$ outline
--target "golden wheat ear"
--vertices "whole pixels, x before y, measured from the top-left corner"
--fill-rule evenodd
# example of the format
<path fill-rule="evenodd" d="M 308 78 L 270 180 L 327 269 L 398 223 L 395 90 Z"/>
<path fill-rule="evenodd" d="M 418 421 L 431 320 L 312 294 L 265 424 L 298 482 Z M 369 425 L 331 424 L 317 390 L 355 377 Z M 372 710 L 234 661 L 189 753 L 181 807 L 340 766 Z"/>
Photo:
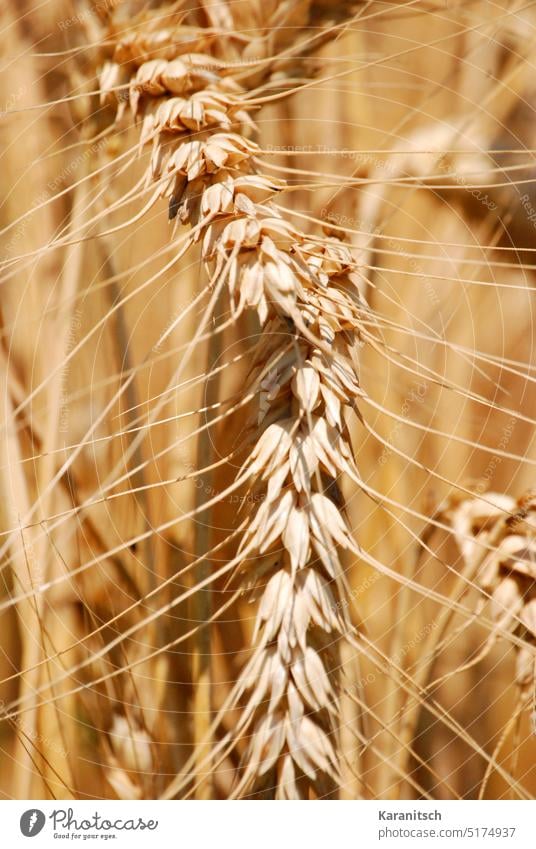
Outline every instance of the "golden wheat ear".
<path fill-rule="evenodd" d="M 23 14 L 14 0 L 0 8 L 0 46 L 7 59 L 0 76 L 6 193 L 2 209 L 0 382 L 1 452 L 0 741 L 11 753 L 0 765 L 0 789 L 21 798 L 216 799 L 533 797 L 534 619 L 534 498 L 511 495 L 529 489 L 533 476 L 533 217 L 531 13 L 520 1 L 505 11 L 486 4 L 374 3 L 319 0 L 125 1 L 77 4 L 56 0 Z"/>
<path fill-rule="evenodd" d="M 358 325 L 356 277 L 350 252 L 337 240 L 307 238 L 288 223 L 269 201 L 283 186 L 259 172 L 258 147 L 249 137 L 254 125 L 249 113 L 251 97 L 244 84 L 240 60 L 228 63 L 219 59 L 227 36 L 223 32 L 214 52 L 192 53 L 189 39 L 181 40 L 181 25 L 173 32 L 151 32 L 152 21 L 147 21 L 149 33 L 140 37 L 140 50 L 130 49 L 127 62 L 120 62 L 126 51 L 120 39 L 100 79 L 104 98 L 112 97 L 119 84 L 127 89 L 132 118 L 142 117 L 141 143 L 153 147 L 147 177 L 169 201 L 169 218 L 192 226 L 213 293 L 207 312 L 208 319 L 224 291 L 235 323 L 249 310 L 256 314 L 258 325 L 254 366 L 245 396 L 258 399 L 257 425 L 250 435 L 256 443 L 236 479 L 255 493 L 236 558 L 251 592 L 260 597 L 252 653 L 237 682 L 228 710 L 239 710 L 234 745 L 249 736 L 232 796 L 273 794 L 277 799 L 332 795 L 340 782 L 338 730 L 338 640 L 352 629 L 339 601 L 345 590 L 339 549 L 356 550 L 345 521 L 336 478 L 347 471 L 356 477 L 344 412 L 352 410 L 359 392 L 353 348 Z M 279 66 L 278 51 L 285 52 L 284 28 L 278 43 L 278 25 L 305 26 L 316 9 L 306 2 L 258 8 L 251 22 L 270 38 L 273 55 L 258 63 L 266 78 Z M 205 695 L 194 700 L 195 743 L 206 755 L 195 767 L 201 775 L 209 769 L 210 759 L 207 688 L 210 675 L 206 669 L 197 687 Z M 209 593 L 199 588 L 198 620 L 209 621 L 211 613 Z M 198 534 L 198 555 L 205 558 L 208 534 Z M 151 41 L 167 54 L 153 60 L 148 54 Z M 205 638 L 200 663 L 206 667 L 210 644 Z M 211 578 L 207 568 L 196 574 L 201 583 Z M 206 510 L 200 503 L 198 522 L 207 522 Z M 206 780 L 200 780 L 195 792 L 206 792 Z M 124 117 L 124 103 L 119 104 L 118 120 Z M 210 350 L 210 368 L 214 367 L 215 351 Z M 211 446 L 204 439 L 202 455 Z"/>

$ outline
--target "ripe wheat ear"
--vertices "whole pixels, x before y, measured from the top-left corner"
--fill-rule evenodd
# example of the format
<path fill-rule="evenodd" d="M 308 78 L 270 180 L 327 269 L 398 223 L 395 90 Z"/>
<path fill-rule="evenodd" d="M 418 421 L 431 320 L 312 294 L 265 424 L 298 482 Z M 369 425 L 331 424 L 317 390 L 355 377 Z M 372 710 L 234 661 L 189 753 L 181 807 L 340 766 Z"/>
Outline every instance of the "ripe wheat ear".
<path fill-rule="evenodd" d="M 8 785 L 18 796 L 152 798 L 420 798 L 533 795 L 529 717 L 533 695 L 532 500 L 512 497 L 532 485 L 532 249 L 520 238 L 530 225 L 530 156 L 523 156 L 517 113 L 531 91 L 527 22 L 514 8 L 496 20 L 486 4 L 431 10 L 428 4 L 297 2 L 116 2 L 72 10 L 53 0 L 26 22 L 9 2 L 2 47 L 20 54 L 21 89 L 9 81 L 5 94 L 6 180 L 15 175 L 6 200 L 2 285 L 3 474 L 1 635 L 3 672 L 0 726 L 14 747 Z M 31 163 L 16 162 L 20 128 L 36 149 Z"/>
<path fill-rule="evenodd" d="M 104 98 L 113 97 L 115 88 L 128 85 L 130 111 L 142 120 L 140 143 L 153 145 L 147 180 L 156 182 L 158 195 L 169 197 L 169 217 L 192 226 L 214 293 L 211 304 L 227 289 L 232 317 L 238 322 L 246 309 L 256 311 L 260 334 L 246 393 L 263 397 L 262 416 L 255 411 L 249 429 L 258 441 L 237 476 L 255 495 L 259 506 L 250 512 L 238 553 L 239 567 L 251 591 L 260 596 L 251 657 L 237 683 L 232 706 L 249 693 L 234 732 L 238 741 L 248 730 L 250 734 L 234 796 L 274 793 L 276 798 L 306 798 L 334 793 L 340 781 L 338 748 L 337 639 L 351 632 L 350 622 L 340 611 L 345 587 L 338 549 L 356 550 L 345 520 L 336 479 L 343 472 L 357 479 L 344 410 L 352 411 L 359 395 L 355 351 L 360 305 L 358 283 L 349 251 L 336 239 L 306 237 L 289 224 L 269 200 L 285 188 L 259 172 L 257 145 L 248 137 L 255 126 L 249 112 L 255 101 L 237 78 L 245 76 L 239 62 L 225 63 L 210 52 L 193 54 L 190 40 L 181 36 L 181 29 L 152 32 L 149 19 L 140 38 L 128 40 L 130 63 L 124 61 L 126 46 L 119 42 L 100 79 Z M 283 13 L 281 6 L 265 7 L 257 24 L 272 40 L 273 59 L 255 62 L 267 79 L 280 67 L 277 23 Z M 314 4 L 290 3 L 285 7 L 284 22 L 304 27 L 315 13 Z M 150 59 L 150 44 L 158 45 L 158 58 Z M 261 388 L 268 377 L 272 385 L 268 394 Z M 125 101 L 119 105 L 118 121 L 127 107 Z M 160 49 L 169 40 L 164 59 Z M 225 49 L 225 35 L 217 47 Z"/>

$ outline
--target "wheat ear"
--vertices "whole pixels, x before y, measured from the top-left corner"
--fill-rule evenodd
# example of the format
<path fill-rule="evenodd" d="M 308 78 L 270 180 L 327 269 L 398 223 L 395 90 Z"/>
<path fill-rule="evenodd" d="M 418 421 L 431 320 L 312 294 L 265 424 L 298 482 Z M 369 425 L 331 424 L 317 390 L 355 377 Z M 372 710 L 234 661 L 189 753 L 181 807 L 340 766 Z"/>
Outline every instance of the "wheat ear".
<path fill-rule="evenodd" d="M 486 645 L 486 650 L 504 632 L 513 633 L 518 639 L 514 645 L 516 657 L 516 683 L 519 687 L 521 700 L 524 705 L 534 707 L 536 674 L 536 493 L 530 490 L 518 499 L 498 493 L 486 493 L 486 497 L 458 498 L 444 507 L 442 515 L 451 523 L 454 536 L 466 563 L 475 565 L 477 583 L 490 602 L 492 619 L 497 629 L 491 632 Z"/>
<path fill-rule="evenodd" d="M 237 742 L 251 728 L 235 797 L 261 793 L 283 799 L 333 795 L 340 781 L 338 746 L 338 639 L 351 631 L 341 599 L 345 591 L 340 550 L 356 550 L 346 522 L 337 478 L 345 472 L 357 480 L 346 420 L 359 395 L 356 349 L 361 304 L 352 255 L 338 239 L 306 236 L 290 225 L 270 201 L 283 187 L 260 172 L 259 149 L 251 137 L 254 127 L 250 107 L 254 104 L 243 84 L 244 62 L 224 63 L 216 54 L 227 45 L 242 55 L 231 26 L 239 13 L 242 25 L 248 8 L 243 4 L 219 4 L 220 19 L 204 21 L 228 29 L 210 43 L 202 29 L 193 32 L 171 14 L 163 31 L 146 19 L 143 36 L 136 31 L 117 42 L 100 78 L 103 101 L 119 100 L 117 119 L 122 119 L 128 107 L 134 119 L 141 119 L 140 145 L 153 145 L 146 186 L 157 185 L 156 195 L 168 198 L 169 218 L 192 227 L 191 242 L 198 241 L 216 299 L 225 288 L 235 321 L 247 310 L 256 312 L 259 325 L 258 343 L 247 390 L 260 399 L 250 428 L 257 442 L 237 476 L 256 493 L 240 547 L 241 573 L 249 590 L 260 597 L 251 656 L 236 685 L 234 700 L 237 705 L 247 693 L 234 734 Z M 321 8 L 310 2 L 248 4 L 253 23 L 271 36 L 274 61 L 261 61 L 247 74 L 257 81 L 282 65 L 276 42 L 277 22 L 303 26 Z M 254 52 L 255 38 L 247 45 Z"/>

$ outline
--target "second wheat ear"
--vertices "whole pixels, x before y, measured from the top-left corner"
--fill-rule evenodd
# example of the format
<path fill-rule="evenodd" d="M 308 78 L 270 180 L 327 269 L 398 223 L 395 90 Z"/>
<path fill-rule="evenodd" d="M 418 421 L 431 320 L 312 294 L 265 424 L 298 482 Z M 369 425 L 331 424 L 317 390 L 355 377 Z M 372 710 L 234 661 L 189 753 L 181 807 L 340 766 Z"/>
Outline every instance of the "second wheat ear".
<path fill-rule="evenodd" d="M 140 144 L 153 147 L 146 185 L 156 184 L 160 196 L 168 200 L 170 219 L 192 227 L 212 286 L 225 289 L 231 313 L 237 321 L 246 310 L 255 311 L 260 328 L 247 390 L 258 393 L 259 378 L 271 373 L 273 388 L 263 399 L 263 415 L 257 418 L 258 439 L 241 472 L 260 496 L 249 509 L 249 520 L 238 551 L 244 552 L 240 572 L 249 591 L 260 597 L 250 662 L 245 664 L 235 688 L 234 706 L 241 710 L 235 730 L 236 743 L 247 737 L 241 772 L 231 795 L 238 797 L 261 795 L 287 799 L 333 796 L 340 786 L 339 741 L 339 641 L 353 630 L 346 613 L 344 578 L 340 550 L 356 551 L 335 482 L 342 473 L 356 477 L 345 414 L 352 410 L 359 392 L 356 350 L 360 297 L 351 251 L 338 239 L 309 236 L 296 230 L 270 202 L 283 186 L 259 171 L 257 146 L 250 136 L 255 125 L 247 107 L 249 93 L 211 51 L 191 53 L 191 41 L 182 37 L 181 23 L 159 31 L 157 18 L 148 20 L 148 35 L 118 40 L 101 76 L 102 99 L 113 102 L 118 86 L 128 86 L 128 105 L 132 119 L 141 121 Z M 282 12 L 269 3 L 264 24 L 277 53 L 277 32 L 269 18 Z M 312 4 L 286 4 L 305 26 Z M 126 98 L 118 102 L 118 120 L 125 121 Z M 161 46 L 157 59 L 150 58 L 152 44 Z M 281 357 L 282 337 L 292 343 Z"/>

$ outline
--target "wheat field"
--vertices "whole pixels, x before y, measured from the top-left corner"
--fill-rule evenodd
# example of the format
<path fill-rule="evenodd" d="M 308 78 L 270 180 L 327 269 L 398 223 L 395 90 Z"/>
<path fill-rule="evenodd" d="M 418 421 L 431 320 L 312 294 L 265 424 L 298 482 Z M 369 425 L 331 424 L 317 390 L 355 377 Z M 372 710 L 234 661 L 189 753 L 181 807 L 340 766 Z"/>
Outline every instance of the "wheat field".
<path fill-rule="evenodd" d="M 0 7 L 0 142 L 3 192 L 0 219 L 1 416 L 0 791 L 3 799 L 535 799 L 536 795 L 536 551 L 534 293 L 536 258 L 535 5 L 525 1 L 438 0 L 5 0 Z"/>

